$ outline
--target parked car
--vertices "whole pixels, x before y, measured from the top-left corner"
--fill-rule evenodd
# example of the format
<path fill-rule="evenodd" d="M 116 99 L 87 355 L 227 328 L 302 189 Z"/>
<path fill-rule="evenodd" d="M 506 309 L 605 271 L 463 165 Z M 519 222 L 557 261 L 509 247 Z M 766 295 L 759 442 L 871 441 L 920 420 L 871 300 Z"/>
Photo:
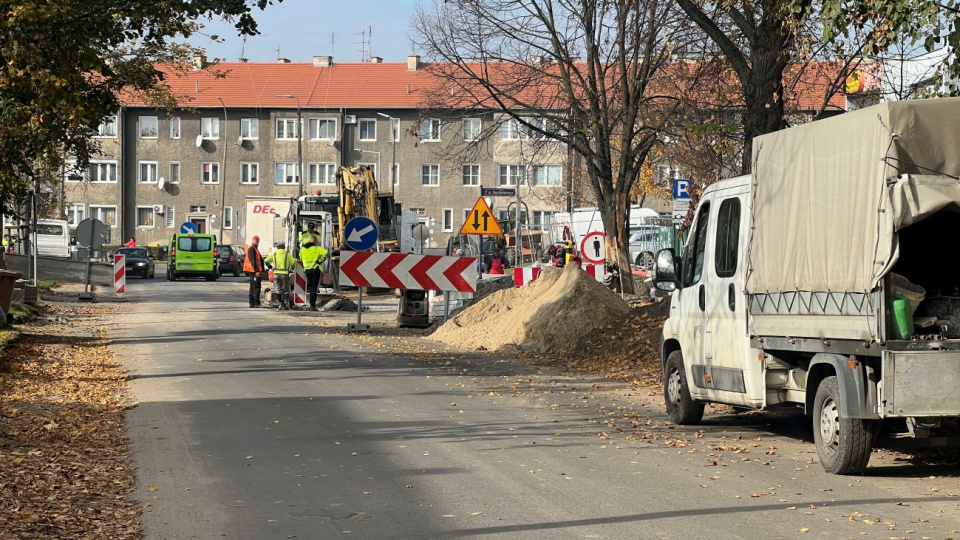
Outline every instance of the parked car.
<path fill-rule="evenodd" d="M 168 281 L 174 281 L 181 277 L 203 277 L 208 281 L 215 281 L 219 276 L 219 260 L 216 248 L 216 236 L 209 234 L 195 233 L 179 234 L 172 235 L 168 247 L 170 255 L 170 260 L 167 266 L 167 277 Z"/>
<path fill-rule="evenodd" d="M 229 245 L 219 245 L 217 248 L 217 254 L 219 261 L 219 275 L 223 275 L 230 272 L 235 277 L 239 276 L 242 269 L 244 258 L 242 254 L 242 249 L 237 246 Z"/>
<path fill-rule="evenodd" d="M 638 230 L 632 234 L 629 240 L 630 260 L 637 266 L 644 270 L 649 270 L 653 269 L 655 261 L 655 254 L 659 249 L 658 240 L 659 228 L 655 227 L 651 227 Z"/>
<path fill-rule="evenodd" d="M 148 249 L 144 247 L 121 247 L 114 253 L 125 255 L 125 261 L 126 275 L 131 276 L 138 275 L 143 278 L 153 278 L 155 275 L 155 263 L 154 258 Z"/>

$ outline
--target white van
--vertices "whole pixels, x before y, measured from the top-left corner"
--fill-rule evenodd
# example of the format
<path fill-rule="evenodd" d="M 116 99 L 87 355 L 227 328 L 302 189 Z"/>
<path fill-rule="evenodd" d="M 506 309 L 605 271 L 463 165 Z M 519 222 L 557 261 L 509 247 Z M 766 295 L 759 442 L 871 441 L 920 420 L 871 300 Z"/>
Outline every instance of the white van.
<path fill-rule="evenodd" d="M 42 219 L 37 221 L 36 239 L 37 247 L 37 252 L 39 256 L 57 257 L 68 258 L 70 254 L 70 231 L 68 222 L 64 220 L 58 220 Z"/>

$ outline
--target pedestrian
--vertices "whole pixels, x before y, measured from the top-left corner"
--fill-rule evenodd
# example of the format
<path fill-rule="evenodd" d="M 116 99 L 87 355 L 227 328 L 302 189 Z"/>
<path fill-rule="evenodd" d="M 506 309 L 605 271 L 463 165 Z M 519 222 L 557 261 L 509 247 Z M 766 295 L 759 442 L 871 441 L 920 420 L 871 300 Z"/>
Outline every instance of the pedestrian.
<path fill-rule="evenodd" d="M 307 281 L 307 290 L 309 301 L 309 308 L 314 311 L 317 311 L 316 304 L 318 291 L 322 270 L 322 265 L 327 255 L 327 250 L 320 245 L 316 236 L 312 236 L 307 244 L 300 250 L 300 259 L 303 265 Z"/>
<path fill-rule="evenodd" d="M 489 274 L 497 274 L 501 275 L 504 274 L 504 270 L 507 265 L 507 259 L 503 256 L 499 250 L 494 250 L 493 254 L 490 261 L 489 270 Z"/>
<path fill-rule="evenodd" d="M 276 249 L 263 261 L 265 265 L 273 268 L 274 280 L 274 289 L 277 294 L 279 301 L 279 309 L 282 310 L 290 309 L 292 302 L 288 302 L 290 291 L 289 273 L 296 263 L 293 257 L 285 248 L 285 243 L 279 242 Z"/>
<path fill-rule="evenodd" d="M 243 269 L 245 273 L 250 279 L 249 294 L 248 292 L 249 308 L 261 307 L 260 297 L 262 280 L 262 274 L 264 270 L 263 258 L 259 251 L 259 236 L 253 236 L 250 244 L 246 248 L 246 256 Z"/>
<path fill-rule="evenodd" d="M 129 247 L 135 247 L 136 245 L 135 239 L 132 236 L 129 241 L 124 244 L 124 246 Z"/>
<path fill-rule="evenodd" d="M 306 231 L 301 233 L 299 237 L 299 243 L 301 247 L 305 246 L 309 243 L 311 238 L 317 236 L 316 227 L 315 223 L 311 221 L 308 223 Z"/>

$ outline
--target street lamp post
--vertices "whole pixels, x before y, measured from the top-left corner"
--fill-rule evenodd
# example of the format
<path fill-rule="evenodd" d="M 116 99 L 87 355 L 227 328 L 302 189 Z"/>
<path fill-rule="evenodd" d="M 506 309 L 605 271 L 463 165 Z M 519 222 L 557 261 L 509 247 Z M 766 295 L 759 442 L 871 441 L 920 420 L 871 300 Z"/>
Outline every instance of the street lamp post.
<path fill-rule="evenodd" d="M 225 201 L 226 171 L 228 139 L 226 134 L 228 121 L 227 114 L 227 110 L 223 99 L 219 96 L 217 96 L 224 110 L 224 121 L 223 132 L 224 138 L 223 161 L 223 165 L 219 179 L 221 183 L 221 192 L 220 209 L 221 211 L 219 227 L 220 231 L 220 237 L 219 239 L 221 244 L 227 244 L 224 237 L 226 220 Z"/>
<path fill-rule="evenodd" d="M 298 181 L 299 186 L 298 197 L 303 197 L 303 173 L 302 138 L 302 129 L 301 106 L 299 98 L 293 95 L 280 95 L 277 97 L 282 97 L 296 100 L 297 104 L 297 111 L 298 153 Z"/>
<path fill-rule="evenodd" d="M 394 119 L 399 123 L 399 119 L 396 119 L 387 114 L 378 112 L 377 114 L 382 117 L 386 118 L 390 121 L 393 146 L 393 154 L 391 166 L 391 174 L 390 178 L 391 184 L 391 195 L 395 197 L 396 171 L 396 153 L 398 134 L 398 129 L 394 128 Z"/>

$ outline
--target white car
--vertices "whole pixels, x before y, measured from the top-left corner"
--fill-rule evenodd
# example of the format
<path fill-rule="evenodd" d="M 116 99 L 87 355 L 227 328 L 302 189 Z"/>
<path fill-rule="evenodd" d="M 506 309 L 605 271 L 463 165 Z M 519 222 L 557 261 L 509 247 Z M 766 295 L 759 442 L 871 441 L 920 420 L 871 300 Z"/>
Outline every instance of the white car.
<path fill-rule="evenodd" d="M 658 227 L 651 227 L 636 230 L 630 237 L 629 242 L 630 259 L 632 263 L 644 270 L 649 270 L 653 269 L 655 262 L 655 255 L 660 248 Z"/>

